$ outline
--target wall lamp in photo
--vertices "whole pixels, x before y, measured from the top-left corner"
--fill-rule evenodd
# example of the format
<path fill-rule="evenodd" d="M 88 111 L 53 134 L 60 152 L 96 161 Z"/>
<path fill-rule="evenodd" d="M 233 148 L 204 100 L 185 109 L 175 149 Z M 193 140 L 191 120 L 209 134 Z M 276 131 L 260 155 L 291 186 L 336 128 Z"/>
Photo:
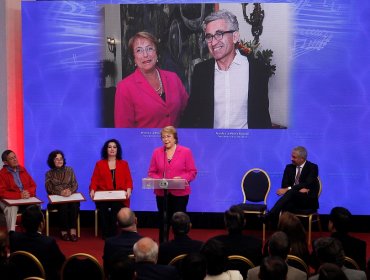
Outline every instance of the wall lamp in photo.
<path fill-rule="evenodd" d="M 116 42 L 114 38 L 112 37 L 107 37 L 107 41 L 108 49 L 110 52 L 114 54 L 114 60 L 116 57 Z"/>

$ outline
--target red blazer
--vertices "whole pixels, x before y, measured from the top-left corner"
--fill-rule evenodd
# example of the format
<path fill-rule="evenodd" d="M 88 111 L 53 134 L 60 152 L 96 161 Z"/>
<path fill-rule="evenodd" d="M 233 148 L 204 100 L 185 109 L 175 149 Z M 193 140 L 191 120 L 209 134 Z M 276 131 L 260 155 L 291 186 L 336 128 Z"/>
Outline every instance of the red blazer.
<path fill-rule="evenodd" d="M 97 162 L 95 166 L 90 185 L 89 189 L 92 190 L 97 191 L 114 190 L 113 185 L 112 179 L 112 175 L 107 160 L 104 159 Z M 131 175 L 128 164 L 125 160 L 116 160 L 116 170 L 115 174 L 116 186 L 116 190 L 123 190 L 127 191 L 128 187 L 129 188 L 133 189 L 133 183 Z M 129 208 L 129 200 L 125 200 L 125 205 Z"/>
<path fill-rule="evenodd" d="M 115 109 L 114 113 L 115 119 L 115 127 L 119 127 L 130 128 L 135 127 L 140 128 L 160 128 L 171 125 L 177 127 L 180 122 L 180 118 L 187 104 L 188 95 L 181 81 L 175 73 L 158 69 L 161 77 L 166 97 L 166 102 L 161 98 L 150 85 L 138 68 L 136 71 L 118 83 L 115 98 Z"/>
<path fill-rule="evenodd" d="M 165 171 L 165 178 L 170 179 L 176 177 L 180 177 L 187 180 L 189 183 L 195 179 L 197 172 L 191 150 L 188 148 L 183 146 L 177 145 L 176 150 L 170 163 L 168 163 L 163 146 L 155 149 L 153 153 L 148 173 L 149 178 L 162 178 Z M 191 191 L 189 184 L 182 190 L 168 190 L 168 192 L 175 196 L 182 196 L 189 195 Z M 158 190 L 154 190 L 156 195 L 163 196 L 163 190 Z"/>
<path fill-rule="evenodd" d="M 5 166 L 0 170 L 0 198 L 11 199 L 20 199 L 22 198 L 20 189 L 16 184 L 14 180 L 13 175 L 9 172 Z M 34 181 L 24 167 L 19 166 L 19 172 L 21 181 L 23 185 L 24 189 L 28 191 L 31 197 L 34 197 L 36 194 L 36 185 Z"/>

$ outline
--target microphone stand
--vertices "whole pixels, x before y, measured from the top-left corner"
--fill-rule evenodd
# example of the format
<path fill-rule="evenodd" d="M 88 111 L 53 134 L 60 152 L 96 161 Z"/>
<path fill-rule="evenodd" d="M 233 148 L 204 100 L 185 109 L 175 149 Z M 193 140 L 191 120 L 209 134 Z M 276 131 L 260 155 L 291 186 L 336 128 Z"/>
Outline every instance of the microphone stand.
<path fill-rule="evenodd" d="M 163 234 L 162 239 L 164 240 L 160 240 L 160 243 L 168 241 L 168 230 L 169 232 L 168 220 L 167 216 L 168 216 L 167 212 L 168 210 L 168 183 L 167 185 L 164 189 L 163 209 Z M 165 179 L 166 175 L 166 159 L 167 161 L 166 154 L 166 147 L 164 147 L 164 162 L 163 179 Z"/>

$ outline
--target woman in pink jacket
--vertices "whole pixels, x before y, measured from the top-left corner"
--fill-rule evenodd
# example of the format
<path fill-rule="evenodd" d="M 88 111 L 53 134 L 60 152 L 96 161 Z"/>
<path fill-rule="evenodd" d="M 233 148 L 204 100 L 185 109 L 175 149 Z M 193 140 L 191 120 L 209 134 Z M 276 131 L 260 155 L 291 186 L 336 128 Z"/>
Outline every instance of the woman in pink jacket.
<path fill-rule="evenodd" d="M 129 40 L 128 47 L 135 61 L 136 69 L 133 73 L 118 83 L 115 98 L 115 110 L 114 114 L 115 120 L 115 127 L 134 128 L 157 128 L 169 125 L 177 126 L 180 122 L 181 116 L 187 104 L 188 95 L 180 79 L 175 73 L 162 70 L 157 67 L 158 57 L 158 41 L 154 36 L 146 32 L 139 32 Z"/>
<path fill-rule="evenodd" d="M 197 172 L 191 150 L 186 147 L 178 145 L 178 138 L 176 129 L 172 126 L 166 126 L 161 131 L 161 138 L 164 145 L 154 150 L 151 161 L 148 173 L 148 177 L 157 179 L 164 178 L 170 179 L 177 178 L 185 179 L 187 183 L 184 189 L 168 189 L 167 202 L 167 225 L 174 212 L 186 212 L 187 203 L 189 199 L 189 195 L 191 191 L 189 183 L 195 179 Z M 159 189 L 155 189 L 157 206 L 160 216 L 160 241 L 162 242 L 164 238 L 168 239 L 168 236 L 163 236 L 163 226 L 164 222 L 163 218 L 164 190 Z"/>

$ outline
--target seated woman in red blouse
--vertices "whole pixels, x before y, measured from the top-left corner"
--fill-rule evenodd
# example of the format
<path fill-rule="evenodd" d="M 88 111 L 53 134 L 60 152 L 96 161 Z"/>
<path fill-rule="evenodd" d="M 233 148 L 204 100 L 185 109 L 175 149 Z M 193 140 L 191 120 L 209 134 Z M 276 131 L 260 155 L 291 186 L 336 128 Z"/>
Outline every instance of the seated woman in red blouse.
<path fill-rule="evenodd" d="M 122 207 L 129 207 L 130 198 L 133 186 L 130 170 L 127 161 L 122 160 L 122 149 L 118 140 L 114 139 L 110 139 L 104 143 L 101 153 L 102 159 L 97 162 L 91 179 L 90 188 L 90 196 L 93 200 L 96 191 L 118 190 L 122 190 L 126 191 L 126 199 L 121 201 L 104 201 L 96 202 L 96 206 L 99 211 L 99 217 L 102 230 L 103 239 L 115 235 L 116 229 L 117 214 Z"/>

